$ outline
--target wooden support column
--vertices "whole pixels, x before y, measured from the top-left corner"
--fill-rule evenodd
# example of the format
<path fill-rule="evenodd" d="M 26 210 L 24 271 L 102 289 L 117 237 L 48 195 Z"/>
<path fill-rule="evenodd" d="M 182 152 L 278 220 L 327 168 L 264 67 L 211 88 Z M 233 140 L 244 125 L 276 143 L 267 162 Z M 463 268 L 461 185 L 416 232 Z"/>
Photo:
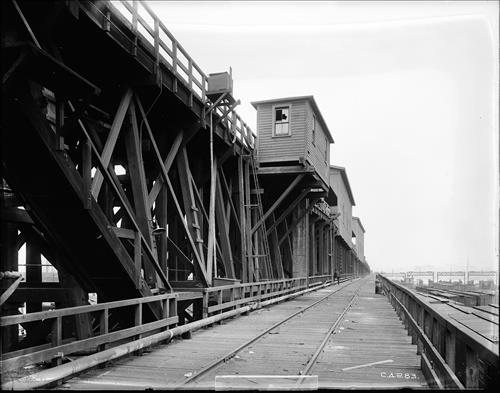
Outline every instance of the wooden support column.
<path fill-rule="evenodd" d="M 125 118 L 132 96 L 132 90 L 128 89 L 123 96 L 119 105 L 115 116 L 105 145 L 101 156 L 104 168 L 106 168 L 111 161 L 111 157 L 115 147 L 121 127 Z M 92 182 L 91 191 L 95 199 L 98 196 L 104 179 L 102 174 L 99 169 L 98 169 Z"/>
<path fill-rule="evenodd" d="M 325 258 L 325 234 L 324 232 L 325 224 L 326 223 L 322 222 L 318 225 L 318 270 L 320 275 L 326 274 L 327 273 L 325 267 L 326 267 Z"/>
<path fill-rule="evenodd" d="M 311 222 L 309 226 L 310 248 L 309 257 L 310 258 L 309 263 L 309 268 L 308 275 L 315 275 L 318 273 L 317 266 L 317 243 L 316 228 L 315 221 L 311 220 Z"/>
<path fill-rule="evenodd" d="M 167 220 L 168 203 L 167 186 L 163 184 L 159 195 L 156 201 L 155 210 L 155 215 L 158 225 L 162 228 L 167 228 L 168 223 Z M 165 232 L 158 236 L 157 236 L 155 240 L 157 244 L 157 248 L 158 258 L 160 265 L 168 280 L 168 257 L 167 259 L 168 246 L 167 233 Z"/>
<path fill-rule="evenodd" d="M 136 116 L 134 102 L 131 102 L 129 108 L 130 127 L 127 127 L 125 135 L 125 142 L 128 164 L 128 171 L 131 179 L 131 185 L 134 202 L 136 221 L 147 244 L 152 250 L 154 257 L 158 260 L 155 244 L 152 239 L 152 222 L 151 211 L 148 204 L 148 200 L 147 185 L 142 154 L 142 142 L 140 138 Z M 143 259 L 143 264 L 145 276 L 144 279 L 151 287 L 158 287 L 160 283 L 159 279 L 152 265 Z"/>
<path fill-rule="evenodd" d="M 292 274 L 293 270 L 293 254 L 292 243 L 290 239 L 290 233 L 288 223 L 286 218 L 283 222 L 284 224 L 285 237 L 283 249 L 283 264 L 284 270 L 288 271 L 288 277 L 290 278 L 294 276 Z M 280 241 L 278 241 L 278 247 L 281 245 Z"/>
<path fill-rule="evenodd" d="M 292 273 L 293 277 L 304 277 L 308 276 L 309 246 L 309 216 L 308 209 L 310 200 L 306 199 L 298 205 L 298 209 L 294 213 L 294 222 L 297 222 L 293 230 L 293 263 L 292 267 L 293 269 Z M 303 215 L 303 219 L 299 218 Z M 305 210 L 306 214 L 303 214 Z"/>
<path fill-rule="evenodd" d="M 1 220 L 1 251 L 2 271 L 18 271 L 18 252 L 16 244 L 17 240 L 17 225 Z M 1 328 L 2 336 L 2 352 L 6 352 L 13 346 L 17 345 L 18 341 L 18 325 L 14 325 Z M 7 302 L 2 305 L 2 315 L 16 315 L 18 312 L 17 305 Z"/>
<path fill-rule="evenodd" d="M 229 237 L 230 224 L 225 210 L 221 184 L 220 176 L 217 176 L 216 185 L 216 196 L 215 200 L 216 204 L 215 208 L 217 229 L 219 236 L 224 266 L 227 278 L 236 278 L 235 275 L 234 265 Z"/>
<path fill-rule="evenodd" d="M 269 218 L 271 225 L 273 228 L 270 235 L 272 255 L 273 257 L 275 270 L 277 278 L 284 278 L 284 274 L 283 265 L 280 249 L 278 242 L 277 226 L 275 224 L 275 216 L 273 211 Z"/>
<path fill-rule="evenodd" d="M 67 296 L 66 301 L 57 308 L 64 307 L 71 307 L 88 305 L 88 294 L 83 290 L 74 277 L 60 269 L 58 271 L 59 281 L 62 288 L 68 288 L 66 292 Z M 89 314 L 75 314 L 74 320 L 76 336 L 79 340 L 88 338 L 92 336 L 92 331 L 90 318 Z M 63 266 L 62 262 L 58 261 L 57 266 Z M 61 259 L 61 255 L 56 255 L 56 259 Z"/>
<path fill-rule="evenodd" d="M 248 265 L 247 263 L 248 271 L 248 282 L 255 282 L 254 271 L 254 264 L 253 258 L 249 257 L 256 251 L 252 243 L 252 222 L 251 205 L 250 182 L 250 164 L 248 160 L 244 160 L 244 178 L 245 198 L 245 202 L 246 210 L 245 208 L 246 220 L 246 246 Z"/>
<path fill-rule="evenodd" d="M 201 231 L 200 221 L 198 215 L 199 210 L 196 204 L 193 188 L 191 180 L 191 176 L 186 148 L 183 147 L 177 157 L 177 165 L 179 177 L 179 182 L 181 189 L 185 213 L 189 232 L 194 242 L 199 259 L 199 268 L 203 270 L 203 272 L 208 272 L 205 263 L 203 244 L 203 237 Z M 211 275 L 207 274 L 206 279 L 209 285 L 212 283 Z"/>
<path fill-rule="evenodd" d="M 248 282 L 248 271 L 247 248 L 246 233 L 247 225 L 245 204 L 246 204 L 244 181 L 244 161 L 242 156 L 238 156 L 238 184 L 239 218 L 241 231 L 240 232 L 240 249 L 241 271 L 241 277 L 242 282 Z"/>
<path fill-rule="evenodd" d="M 41 255 L 40 248 L 36 242 L 30 242 L 32 241 L 26 243 L 26 282 L 28 286 L 32 286 L 37 287 L 42 281 L 42 274 Z M 32 302 L 26 302 L 26 312 L 29 313 L 35 312 L 42 311 L 42 306 L 41 301 L 36 301 Z"/>

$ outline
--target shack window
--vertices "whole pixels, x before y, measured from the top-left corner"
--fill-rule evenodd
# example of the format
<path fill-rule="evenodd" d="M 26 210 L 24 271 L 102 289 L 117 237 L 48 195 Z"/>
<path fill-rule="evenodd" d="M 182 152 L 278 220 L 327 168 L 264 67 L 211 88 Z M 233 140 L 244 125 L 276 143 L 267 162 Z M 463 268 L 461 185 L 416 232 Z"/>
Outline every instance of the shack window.
<path fill-rule="evenodd" d="M 316 139 L 316 117 L 317 116 L 313 115 L 312 120 L 312 144 L 315 145 Z"/>
<path fill-rule="evenodd" d="M 279 107 L 275 108 L 275 135 L 290 135 L 289 120 L 289 107 L 287 106 L 285 107 Z"/>

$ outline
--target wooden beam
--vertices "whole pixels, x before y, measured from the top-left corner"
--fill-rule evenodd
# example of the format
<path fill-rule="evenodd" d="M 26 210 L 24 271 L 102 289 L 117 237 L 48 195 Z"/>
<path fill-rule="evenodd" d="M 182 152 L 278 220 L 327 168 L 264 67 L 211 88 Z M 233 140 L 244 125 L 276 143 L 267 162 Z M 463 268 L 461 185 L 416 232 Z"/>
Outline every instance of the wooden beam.
<path fill-rule="evenodd" d="M 200 255 L 197 250 L 197 247 L 194 242 L 189 229 L 184 221 L 184 214 L 179 204 L 178 200 L 167 172 L 165 167 L 162 162 L 160 153 L 148 122 L 146 116 L 143 119 L 156 157 L 157 162 L 160 168 L 162 177 L 167 184 L 181 222 L 182 222 L 186 235 L 191 246 L 196 259 L 198 265 L 202 273 L 202 280 L 204 281 L 205 285 L 209 285 L 210 280 L 209 282 L 206 272 L 205 268 Z M 138 96 L 135 97 L 140 108 L 140 100 Z"/>
<path fill-rule="evenodd" d="M 255 282 L 253 261 L 250 255 L 254 252 L 255 248 L 252 242 L 252 233 L 251 229 L 252 221 L 251 206 L 250 183 L 250 161 L 244 161 L 244 185 L 245 191 L 246 219 L 246 226 L 245 230 L 246 234 L 245 236 L 247 244 L 246 248 L 248 261 L 248 282 Z"/>
<path fill-rule="evenodd" d="M 267 211 L 264 215 L 254 226 L 251 230 L 252 235 L 258 227 L 264 223 L 264 222 L 269 216 L 279 205 L 289 194 L 294 188 L 302 179 L 305 175 L 306 174 L 299 174 L 289 185 L 285 190 L 269 209 Z"/>
<path fill-rule="evenodd" d="M 293 174 L 310 173 L 315 172 L 313 168 L 304 167 L 300 165 L 290 166 L 279 167 L 275 166 L 267 167 L 260 167 L 256 170 L 258 175 L 265 175 L 288 174 Z"/>
<path fill-rule="evenodd" d="M 182 140 L 184 134 L 182 130 L 176 135 L 174 140 L 167 156 L 163 164 L 167 173 L 168 173 L 181 145 Z M 150 207 L 152 207 L 154 202 L 156 199 L 161 189 L 161 185 L 163 184 L 163 179 L 160 173 L 156 179 L 150 192 L 148 198 L 148 202 Z"/>
<path fill-rule="evenodd" d="M 284 220 L 295 208 L 309 192 L 310 190 L 309 188 L 305 188 L 299 195 L 285 210 L 277 220 L 273 223 L 269 229 L 267 229 L 266 234 L 267 235 Z"/>
<path fill-rule="evenodd" d="M 247 253 L 246 249 L 247 245 L 246 240 L 246 230 L 245 207 L 244 182 L 244 178 L 243 157 L 240 155 L 238 158 L 238 180 L 239 202 L 240 231 L 240 247 L 241 268 L 241 278 L 243 283 L 248 282 L 247 267 L 248 262 L 246 257 Z"/>
<path fill-rule="evenodd" d="M 276 269 L 278 279 L 284 278 L 284 273 L 281 254 L 278 242 L 277 225 L 276 225 L 274 212 L 269 216 L 272 228 L 271 235 L 271 246 L 273 253 Z"/>
<path fill-rule="evenodd" d="M 200 223 L 198 217 L 198 210 L 194 196 L 193 186 L 191 180 L 191 174 L 186 147 L 183 147 L 177 157 L 177 165 L 179 176 L 179 184 L 180 184 L 186 218 L 191 235 L 195 240 L 197 245 L 196 249 L 199 254 L 201 263 L 204 271 L 205 263 L 202 242 L 203 244 L 203 237 L 200 228 Z M 208 271 L 208 266 L 206 270 Z"/>
<path fill-rule="evenodd" d="M 306 208 L 298 218 L 290 225 L 285 233 L 278 241 L 279 245 L 283 242 L 288 235 L 302 220 L 310 211 L 318 199 L 314 199 L 310 204 L 307 209 Z"/>
<path fill-rule="evenodd" d="M 125 144 L 127 159 L 127 167 L 129 175 L 132 180 L 130 186 L 132 190 L 135 212 L 135 217 L 143 236 L 151 249 L 156 260 L 158 260 L 156 246 L 152 238 L 152 222 L 151 209 L 149 208 L 146 178 L 142 153 L 142 142 L 140 138 L 135 109 L 134 101 L 131 101 L 129 107 L 130 126 L 125 133 Z M 146 282 L 151 285 L 158 287 L 159 283 L 154 270 L 150 264 L 144 262 L 144 274 Z"/>
<path fill-rule="evenodd" d="M 210 185 L 209 217 L 208 237 L 207 264 L 207 274 L 211 281 L 213 269 L 214 250 L 213 250 L 215 241 L 216 243 L 215 234 L 215 186 L 217 174 L 217 158 L 215 154 L 213 157 L 213 168 L 211 168 Z"/>
<path fill-rule="evenodd" d="M 87 139 L 90 143 L 93 151 L 97 158 L 97 163 L 98 167 L 107 179 L 124 208 L 127 215 L 136 230 L 140 232 L 139 227 L 134 218 L 134 215 L 130 207 L 127 199 L 121 194 L 117 185 L 113 179 L 114 171 L 111 174 L 106 168 L 103 161 L 89 135 L 85 128 L 83 126 L 82 131 Z M 159 275 L 162 282 L 166 288 L 171 289 L 171 287 L 164 273 L 155 259 L 152 251 L 141 234 L 140 235 L 141 242 L 144 243 L 144 250 L 147 256 L 153 264 L 153 266 Z M 129 273 L 130 269 L 125 265 L 123 265 Z"/>
<path fill-rule="evenodd" d="M 229 237 L 229 233 L 230 225 L 225 213 L 220 176 L 218 176 L 216 182 L 216 196 L 215 200 L 216 204 L 215 208 L 216 218 L 216 222 L 218 229 L 223 262 L 227 278 L 236 278 L 235 276 L 234 265 Z"/>
<path fill-rule="evenodd" d="M 237 213 L 234 205 L 232 199 L 232 194 L 228 186 L 224 172 L 224 171 L 221 165 L 219 165 L 219 171 L 221 178 L 222 184 L 228 196 L 228 201 L 232 210 L 234 217 L 234 218 L 239 229 L 241 232 L 241 226 L 238 217 L 238 213 Z"/>
<path fill-rule="evenodd" d="M 105 146 L 101 155 L 101 159 L 104 167 L 107 168 L 111 160 L 111 157 L 115 147 L 119 134 L 122 125 L 132 97 L 132 91 L 129 87 L 124 95 L 123 95 L 114 118 Z M 91 191 L 93 197 L 97 199 L 100 190 L 104 179 L 102 174 L 98 169 L 92 182 Z"/>

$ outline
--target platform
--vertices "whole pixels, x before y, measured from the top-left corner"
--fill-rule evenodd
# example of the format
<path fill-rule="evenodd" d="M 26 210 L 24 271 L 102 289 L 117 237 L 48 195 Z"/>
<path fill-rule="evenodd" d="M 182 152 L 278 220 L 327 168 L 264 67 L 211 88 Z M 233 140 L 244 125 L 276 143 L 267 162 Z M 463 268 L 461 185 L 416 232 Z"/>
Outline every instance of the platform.
<path fill-rule="evenodd" d="M 420 369 L 420 359 L 403 325 L 384 296 L 375 294 L 373 275 L 362 279 L 346 282 L 339 285 L 332 285 L 271 307 L 259 309 L 247 315 L 225 321 L 221 324 L 194 332 L 190 340 L 176 340 L 166 345 L 159 345 L 146 354 L 125 358 L 108 365 L 105 369 L 95 369 L 67 381 L 58 389 L 170 389 L 174 387 L 184 389 L 214 389 L 215 376 L 242 376 L 246 375 L 269 376 L 298 376 L 326 336 L 333 323 L 339 322 L 308 375 L 317 375 L 317 387 L 356 387 L 379 386 L 385 388 L 399 388 L 404 387 L 421 388 L 427 385 Z M 289 316 L 323 298 L 330 296 L 269 332 L 248 346 L 243 346 L 245 342 Z M 239 347 L 242 349 L 202 375 L 201 370 L 211 363 L 223 358 Z M 343 314 L 351 300 L 351 307 Z M 200 378 L 191 380 L 199 372 Z"/>

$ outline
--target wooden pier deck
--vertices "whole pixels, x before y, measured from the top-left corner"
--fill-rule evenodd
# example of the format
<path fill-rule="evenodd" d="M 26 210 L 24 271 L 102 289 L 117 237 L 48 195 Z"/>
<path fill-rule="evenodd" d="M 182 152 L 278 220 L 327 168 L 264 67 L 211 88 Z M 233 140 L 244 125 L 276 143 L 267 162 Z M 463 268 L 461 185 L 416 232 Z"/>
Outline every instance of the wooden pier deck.
<path fill-rule="evenodd" d="M 271 376 L 294 376 L 296 385 L 299 381 L 298 374 L 317 376 L 317 387 L 374 387 L 397 388 L 406 387 L 421 388 L 427 385 L 420 369 L 420 359 L 404 327 L 385 297 L 374 293 L 373 275 L 365 278 L 327 287 L 274 306 L 257 310 L 248 315 L 225 321 L 221 324 L 194 332 L 191 339 L 174 341 L 168 344 L 157 346 L 141 356 L 132 356 L 115 362 L 102 369 L 95 369 L 67 381 L 58 389 L 173 389 L 215 389 L 215 376 L 238 376 L 240 381 L 245 381 L 245 375 L 270 376 L 263 383 L 274 383 L 279 385 L 279 379 Z M 273 329 L 249 345 L 244 344 L 292 314 L 323 298 L 325 299 Z M 325 339 L 326 343 L 308 371 L 304 372 L 306 366 Z M 223 358 L 227 359 L 219 364 L 214 364 Z M 251 383 L 260 383 L 258 378 Z M 232 354 L 240 346 L 240 351 Z"/>

